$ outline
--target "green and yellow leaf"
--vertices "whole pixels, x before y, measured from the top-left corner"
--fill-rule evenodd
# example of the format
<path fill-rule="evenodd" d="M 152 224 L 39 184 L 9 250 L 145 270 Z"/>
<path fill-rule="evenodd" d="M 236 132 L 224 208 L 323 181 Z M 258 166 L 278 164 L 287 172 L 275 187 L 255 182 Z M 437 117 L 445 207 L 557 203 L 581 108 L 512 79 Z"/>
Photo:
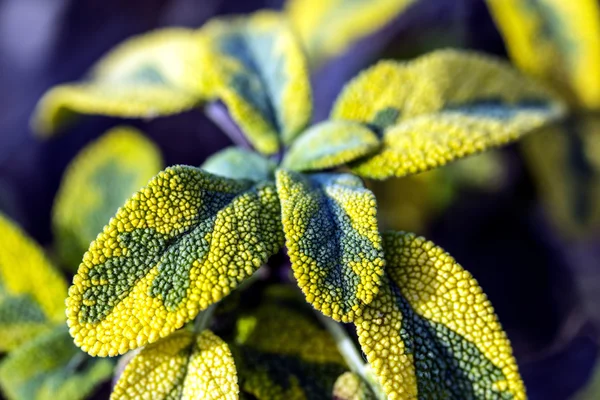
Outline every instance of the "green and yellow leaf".
<path fill-rule="evenodd" d="M 112 373 L 113 363 L 108 360 L 92 359 L 80 351 L 74 344 L 65 325 L 60 325 L 28 342 L 10 353 L 0 364 L 0 385 L 4 394 L 10 400 L 28 400 L 32 399 L 43 400 L 81 400 L 86 398 L 98 384 L 110 378 Z"/>
<path fill-rule="evenodd" d="M 273 180 L 276 164 L 272 161 L 255 152 L 237 147 L 229 147 L 216 153 L 208 158 L 201 167 L 205 171 L 228 178 L 239 179 L 248 179 L 258 182 L 260 181 Z"/>
<path fill-rule="evenodd" d="M 311 64 L 319 64 L 340 54 L 357 41 L 375 33 L 387 24 L 399 16 L 415 0 L 288 0 L 286 6 L 287 11 L 293 24 L 301 39 L 309 57 Z"/>
<path fill-rule="evenodd" d="M 585 107 L 594 108 L 600 107 L 600 76 L 597 72 L 600 68 L 600 9 L 597 1 L 593 0 L 564 1 L 560 0 L 538 0 L 534 1 L 508 0 L 487 0 L 491 12 L 505 41 L 510 56 L 518 67 L 530 74 L 553 84 L 567 95 Z"/>
<path fill-rule="evenodd" d="M 310 121 L 312 107 L 310 85 L 307 66 L 302 50 L 285 17 L 281 13 L 263 11 L 247 17 L 242 17 L 212 20 L 202 29 L 204 44 L 213 59 L 206 68 L 210 71 L 210 79 L 214 92 L 212 97 L 222 100 L 228 108 L 229 113 L 258 151 L 267 154 L 277 153 L 281 142 L 288 144 Z"/>
<path fill-rule="evenodd" d="M 511 142 L 561 116 L 565 106 L 545 88 L 529 80 L 500 61 L 473 53 L 451 50 L 436 51 L 409 63 L 384 61 L 365 71 L 348 84 L 337 100 L 331 115 L 332 119 L 362 122 L 383 133 L 383 143 L 380 152 L 357 162 L 353 168 L 358 174 L 375 179 L 382 179 L 394 176 L 400 177 L 429 170 L 460 158 Z"/>
<path fill-rule="evenodd" d="M 356 374 L 352 372 L 346 372 L 339 376 L 334 385 L 333 394 L 333 400 L 377 400 L 377 398 L 367 383 Z"/>
<path fill-rule="evenodd" d="M 338 321 L 349 322 L 359 316 L 365 304 L 369 304 L 377 293 L 383 272 L 384 258 L 381 238 L 377 226 L 375 196 L 364 187 L 360 179 L 350 174 L 326 174 L 304 175 L 279 169 L 276 174 L 277 189 L 281 203 L 282 216 L 287 248 L 296 280 L 305 295 L 307 301 L 324 314 Z"/>
<path fill-rule="evenodd" d="M 160 173 L 125 203 L 91 245 L 84 258 L 70 288 L 67 303 L 67 321 L 76 344 L 92 355 L 104 356 L 121 354 L 169 335 L 192 319 L 201 311 L 230 293 L 238 284 L 251 275 L 273 254 L 280 250 L 283 243 L 279 204 L 274 184 L 222 178 L 190 166 L 173 166 Z"/>
<path fill-rule="evenodd" d="M 313 320 L 309 310 L 308 315 L 284 299 L 280 301 L 270 301 L 262 305 L 257 311 L 238 320 L 236 346 L 234 353 L 240 379 L 240 388 L 260 400 L 331 399 L 334 384 L 337 377 L 348 369 L 339 353 L 332 337 Z"/>
<path fill-rule="evenodd" d="M 110 400 L 150 398 L 155 400 L 166 399 L 192 399 L 237 400 L 239 392 L 236 369 L 233 357 L 227 344 L 208 329 L 197 335 L 185 329 L 177 332 L 162 340 L 146 347 L 128 363 L 113 390 Z"/>
<path fill-rule="evenodd" d="M 389 398 L 399 399 L 452 398 L 488 399 L 495 398 L 525 399 L 526 395 L 509 342 L 496 317 L 489 301 L 473 277 L 440 248 L 421 237 L 401 232 L 384 234 L 387 267 L 386 285 L 382 285 L 379 296 L 364 311 L 363 316 L 355 321 L 360 344 Z"/>
<path fill-rule="evenodd" d="M 163 168 L 159 149 L 138 130 L 128 127 L 118 127 L 111 130 L 81 151 L 67 168 L 57 195 L 53 213 L 53 226 L 56 236 L 58 251 L 62 258 L 72 269 L 76 269 L 90 244 L 119 207 L 134 193 Z"/>
<path fill-rule="evenodd" d="M 53 267 L 45 256 L 42 249 L 18 227 L 6 217 L 0 214 L 0 278 L 0 351 L 9 350 L 45 331 L 54 323 L 64 321 L 64 299 L 67 289 L 66 282 Z"/>
<path fill-rule="evenodd" d="M 351 121 L 327 121 L 311 127 L 301 134 L 293 143 L 289 149 L 283 161 L 283 167 L 299 171 L 322 170 L 342 165 L 374 152 L 379 148 L 379 140 L 376 134 L 366 126 Z"/>

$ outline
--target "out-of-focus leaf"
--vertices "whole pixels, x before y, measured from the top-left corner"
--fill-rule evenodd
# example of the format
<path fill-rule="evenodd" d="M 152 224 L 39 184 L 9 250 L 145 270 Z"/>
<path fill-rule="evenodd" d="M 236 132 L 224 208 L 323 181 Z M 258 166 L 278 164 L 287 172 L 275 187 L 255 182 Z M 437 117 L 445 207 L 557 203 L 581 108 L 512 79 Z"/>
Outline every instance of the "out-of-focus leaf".
<path fill-rule="evenodd" d="M 553 84 L 587 107 L 594 108 L 600 107 L 600 42 L 600 10 L 597 0 L 564 1 L 560 0 L 487 0 L 492 14 L 505 41 L 508 52 L 516 64 L 524 71 Z"/>
<path fill-rule="evenodd" d="M 145 138 L 141 132 L 129 127 L 118 127 L 108 132 L 98 140 L 84 148 L 68 166 L 58 193 L 53 213 L 53 222 L 59 254 L 71 269 L 76 269 L 89 245 L 120 206 L 152 177 L 162 169 L 162 162 L 160 152 L 152 142 Z"/>
<path fill-rule="evenodd" d="M 68 325 L 77 345 L 90 354 L 103 356 L 121 354 L 169 335 L 192 319 L 202 310 L 225 296 L 242 281 L 253 274 L 273 254 L 280 250 L 283 243 L 279 204 L 274 184 L 222 178 L 190 166 L 174 166 L 160 173 L 125 203 L 91 245 L 82 262 L 70 288 L 67 303 Z"/>
<path fill-rule="evenodd" d="M 563 123 L 553 125 L 528 138 L 523 142 L 525 154 L 543 200 L 558 231 L 568 237 L 576 237 L 600 231 L 600 116 L 588 114 L 584 116 L 577 116 Z"/>
<path fill-rule="evenodd" d="M 403 12 L 415 0 L 288 0 L 286 6 L 287 11 L 293 24 L 301 39 L 309 57 L 311 64 L 318 64 L 338 55 L 344 51 L 355 42 L 379 30 Z"/>
<path fill-rule="evenodd" d="M 386 284 L 382 286 L 379 296 L 364 310 L 363 316 L 355 321 L 360 344 L 369 362 L 389 397 L 401 399 L 422 398 L 467 398 L 480 399 L 501 398 L 526 399 L 525 390 L 512 354 L 511 346 L 495 315 L 491 304 L 473 277 L 440 248 L 420 237 L 400 232 L 384 234 L 387 267 Z"/>
<path fill-rule="evenodd" d="M 379 148 L 379 139 L 373 131 L 364 125 L 348 121 L 327 121 L 309 128 L 298 137 L 291 146 L 283 161 L 283 167 L 299 171 L 320 170 L 339 166 L 374 152 Z"/>
<path fill-rule="evenodd" d="M 301 310 L 297 309 L 284 299 L 279 301 L 271 299 L 252 314 L 239 319 L 234 354 L 240 380 L 240 388 L 260 400 L 318 399 L 331 399 L 334 383 L 337 377 L 347 369 L 332 337 Z"/>
<path fill-rule="evenodd" d="M 213 155 L 206 160 L 201 167 L 205 171 L 228 178 L 237 179 L 249 179 L 255 181 L 261 181 L 272 180 L 276 164 L 272 161 L 255 152 L 237 147 L 229 147 Z"/>
<path fill-rule="evenodd" d="M 210 65 L 206 67 L 210 74 L 210 80 L 213 90 L 212 97 L 221 99 L 227 106 L 230 114 L 257 150 L 266 154 L 272 154 L 278 151 L 281 142 L 288 144 L 304 128 L 310 119 L 312 106 L 308 71 L 302 50 L 284 16 L 280 13 L 263 11 L 247 17 L 217 19 L 210 22 L 202 29 L 203 44 L 211 55 Z"/>
<path fill-rule="evenodd" d="M 66 327 L 61 325 L 27 343 L 13 351 L 0 363 L 0 386 L 9 400 L 28 400 L 32 399 L 45 400 L 78 400 L 86 398 L 98 384 L 109 378 L 112 372 L 113 363 L 108 360 L 93 359 L 84 354 L 74 345 Z"/>
<path fill-rule="evenodd" d="M 333 391 L 333 400 L 376 400 L 377 398 L 370 388 L 369 385 L 356 374 L 351 372 L 346 372 L 336 379 Z"/>
<path fill-rule="evenodd" d="M 67 288 L 66 283 L 46 258 L 41 248 L 13 223 L 0 213 L 0 351 L 9 350 L 48 329 L 54 323 L 64 321 L 64 298 Z"/>
<path fill-rule="evenodd" d="M 505 64 L 492 58 L 472 53 L 452 50 L 445 50 L 432 53 L 409 63 L 383 61 L 362 73 L 347 85 L 337 100 L 331 115 L 332 119 L 363 122 L 382 132 L 383 144 L 380 152 L 357 162 L 353 169 L 359 174 L 370 178 L 381 179 L 393 176 L 400 177 L 438 167 L 457 159 L 511 142 L 561 116 L 565 106 L 545 88 L 531 81 Z"/>
<path fill-rule="evenodd" d="M 304 293 L 307 301 L 324 314 L 338 321 L 349 322 L 360 314 L 364 305 L 370 303 L 378 291 L 384 264 L 383 248 L 377 225 L 375 197 L 362 183 L 358 177 L 348 174 L 326 174 L 304 175 L 279 169 L 276 174 L 277 189 L 281 203 L 283 225 L 288 253 L 297 282 Z"/>
<path fill-rule="evenodd" d="M 157 400 L 166 399 L 196 399 L 233 400 L 237 399 L 239 390 L 237 380 L 236 367 L 228 345 L 208 329 L 197 335 L 183 329 L 156 343 L 151 344 L 139 352 L 127 365 L 115 386 L 111 396 L 111 400 L 149 398 Z"/>

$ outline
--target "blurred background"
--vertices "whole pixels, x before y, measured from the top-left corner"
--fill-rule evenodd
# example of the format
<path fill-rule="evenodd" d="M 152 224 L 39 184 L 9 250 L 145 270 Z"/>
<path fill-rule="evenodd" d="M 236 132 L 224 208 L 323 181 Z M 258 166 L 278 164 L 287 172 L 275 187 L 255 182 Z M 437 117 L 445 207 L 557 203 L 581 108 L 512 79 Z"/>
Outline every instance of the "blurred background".
<path fill-rule="evenodd" d="M 462 161 L 434 174 L 428 173 L 383 184 L 371 184 L 381 203 L 380 217 L 384 228 L 411 230 L 424 235 L 446 249 L 476 277 L 491 300 L 509 336 L 531 399 L 600 399 L 600 375 L 593 379 L 598 356 L 598 324 L 600 320 L 600 241 L 596 225 L 572 235 L 572 229 L 549 208 L 540 164 L 524 143 Z M 0 0 L 0 210 L 12 218 L 43 246 L 52 244 L 51 209 L 66 166 L 84 146 L 121 121 L 100 117 L 86 118 L 60 135 L 46 141 L 34 136 L 28 122 L 38 98 L 54 84 L 81 79 L 96 60 L 117 44 L 131 36 L 157 28 L 169 26 L 198 27 L 215 15 L 250 12 L 262 8 L 282 8 L 281 0 Z M 418 2 L 389 24 L 312 71 L 316 121 L 325 117 L 345 81 L 380 58 L 409 59 L 437 48 L 454 47 L 473 49 L 507 58 L 507 50 L 483 0 L 434 0 Z M 200 110 L 148 121 L 126 121 L 142 130 L 160 148 L 166 165 L 179 164 L 199 165 L 212 153 L 232 143 L 228 139 Z M 579 221 L 586 225 L 591 217 L 585 212 L 599 202 L 585 191 L 566 185 L 559 187 L 579 205 Z M 577 153 L 568 159 L 578 167 L 570 179 L 591 186 L 599 176 L 577 163 Z"/>

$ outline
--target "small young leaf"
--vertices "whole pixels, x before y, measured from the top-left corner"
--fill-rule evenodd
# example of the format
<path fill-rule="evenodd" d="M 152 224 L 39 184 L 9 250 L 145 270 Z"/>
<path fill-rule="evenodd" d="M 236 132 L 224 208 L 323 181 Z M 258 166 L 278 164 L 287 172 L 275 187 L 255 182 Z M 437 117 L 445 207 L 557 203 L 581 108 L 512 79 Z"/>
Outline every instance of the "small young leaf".
<path fill-rule="evenodd" d="M 46 400 L 81 400 L 87 397 L 99 383 L 108 379 L 112 373 L 113 363 L 108 360 L 92 359 L 75 347 L 65 325 L 60 325 L 11 352 L 0 364 L 0 386 L 9 400 L 27 400 L 31 399 Z"/>
<path fill-rule="evenodd" d="M 377 398 L 367 383 L 356 374 L 351 372 L 346 372 L 338 377 L 335 383 L 333 391 L 333 400 L 377 400 Z"/>
<path fill-rule="evenodd" d="M 318 174 L 304 176 L 298 173 L 279 170 L 276 174 L 277 189 L 280 197 L 286 244 L 296 280 L 304 293 L 307 301 L 324 314 L 338 321 L 349 322 L 359 315 L 364 305 L 370 303 L 378 291 L 380 278 L 383 274 L 384 259 L 381 239 L 377 226 L 375 198 L 369 190 L 365 189 L 360 179 L 350 174 Z"/>
<path fill-rule="evenodd" d="M 58 250 L 63 259 L 71 268 L 76 269 L 89 245 L 120 206 L 137 190 L 162 169 L 162 162 L 159 149 L 138 130 L 128 127 L 119 127 L 113 129 L 82 150 L 68 166 L 56 198 L 53 214 L 53 226 L 56 236 Z"/>
<path fill-rule="evenodd" d="M 3 308 L 8 304 L 19 305 L 27 308 L 21 310 L 37 322 L 43 318 L 49 322 L 59 322 L 64 320 L 64 296 L 67 290 L 66 283 L 46 258 L 41 248 L 13 223 L 1 214 L 0 215 L 0 276 L 0 301 L 4 303 Z M 3 317 L 9 318 L 9 314 L 3 314 Z M 0 335 L 6 335 L 5 331 Z M 0 330 L 5 328 L 0 326 Z"/>
<path fill-rule="evenodd" d="M 272 180 L 276 164 L 272 161 L 255 152 L 237 147 L 229 147 L 213 155 L 207 159 L 201 167 L 205 171 L 228 178 L 237 179 L 249 179 L 255 181 L 261 181 Z"/>
<path fill-rule="evenodd" d="M 415 0 L 370 0 L 366 1 L 346 0 L 288 0 L 286 7 L 289 15 L 303 43 L 312 64 L 319 64 L 340 54 L 357 41 L 366 37 L 376 32 L 403 12 Z"/>
<path fill-rule="evenodd" d="M 597 72 L 600 67 L 600 10 L 597 0 L 564 1 L 560 0 L 540 0 L 532 1 L 510 0 L 487 0 L 492 14 L 505 41 L 507 50 L 516 64 L 524 71 L 554 84 L 574 97 L 585 106 L 592 108 L 600 107 L 600 76 Z"/>
<path fill-rule="evenodd" d="M 339 166 L 374 152 L 379 148 L 379 140 L 375 133 L 365 126 L 360 124 L 348 121 L 327 121 L 310 128 L 303 132 L 291 146 L 283 161 L 283 167 L 299 171 L 320 170 Z"/>
<path fill-rule="evenodd" d="M 427 398 L 463 398 L 480 399 L 499 398 L 526 399 L 525 392 L 509 342 L 496 317 L 489 301 L 473 277 L 440 248 L 420 237 L 400 232 L 384 234 L 387 268 L 387 276 L 378 296 L 364 311 L 363 316 L 355 321 L 361 347 L 389 397 L 400 399 Z"/>
<path fill-rule="evenodd" d="M 348 370 L 331 336 L 312 319 L 285 301 L 271 301 L 262 305 L 255 313 L 238 319 L 237 345 L 234 349 L 241 389 L 261 400 L 314 399 L 331 399 L 334 382 L 338 376 Z"/>
<path fill-rule="evenodd" d="M 249 139 L 259 152 L 272 154 L 278 151 L 280 142 L 289 143 L 308 124 L 311 114 L 311 93 L 307 67 L 302 50 L 285 19 L 281 14 L 273 12 L 259 12 L 249 17 L 243 17 L 213 20 L 202 29 L 203 37 L 207 42 L 203 45 L 211 51 L 213 61 L 206 67 L 210 72 L 215 91 L 213 96 L 222 100 L 227 106 L 232 117 L 247 135 Z"/>
<path fill-rule="evenodd" d="M 235 364 L 230 350 L 227 344 L 209 330 L 205 330 L 197 336 L 191 332 L 183 330 L 175 333 L 160 341 L 147 346 L 128 363 L 114 388 L 110 400 L 149 398 L 157 400 L 166 399 L 214 399 L 237 400 L 239 391 Z"/>
<path fill-rule="evenodd" d="M 332 118 L 366 123 L 383 132 L 383 144 L 380 152 L 356 163 L 355 171 L 361 175 L 372 178 L 382 179 L 394 176 L 400 177 L 437 167 L 459 158 L 510 142 L 538 128 L 562 115 L 565 107 L 549 91 L 521 75 L 503 63 L 487 57 L 467 52 L 446 50 L 435 52 L 409 63 L 384 61 L 365 71 L 347 85 L 338 99 L 332 113 Z"/>
<path fill-rule="evenodd" d="M 68 323 L 76 344 L 92 355 L 116 355 L 157 340 L 170 334 L 195 317 L 197 313 L 225 296 L 243 280 L 251 275 L 273 254 L 281 248 L 283 241 L 279 204 L 274 184 L 232 180 L 212 175 L 197 168 L 186 166 L 174 166 L 160 173 L 122 206 L 89 248 L 69 290 L 67 305 Z"/>

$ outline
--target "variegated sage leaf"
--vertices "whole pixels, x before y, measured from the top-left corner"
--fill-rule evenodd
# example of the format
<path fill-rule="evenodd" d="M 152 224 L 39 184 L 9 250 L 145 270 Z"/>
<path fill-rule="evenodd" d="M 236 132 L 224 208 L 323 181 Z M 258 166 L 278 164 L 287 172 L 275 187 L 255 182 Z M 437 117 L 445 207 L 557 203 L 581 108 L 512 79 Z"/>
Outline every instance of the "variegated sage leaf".
<path fill-rule="evenodd" d="M 214 174 L 229 178 L 238 179 L 247 179 L 255 181 L 260 181 L 273 180 L 276 164 L 272 161 L 255 152 L 237 147 L 229 147 L 211 156 L 202 164 L 201 168 L 206 171 Z"/>

